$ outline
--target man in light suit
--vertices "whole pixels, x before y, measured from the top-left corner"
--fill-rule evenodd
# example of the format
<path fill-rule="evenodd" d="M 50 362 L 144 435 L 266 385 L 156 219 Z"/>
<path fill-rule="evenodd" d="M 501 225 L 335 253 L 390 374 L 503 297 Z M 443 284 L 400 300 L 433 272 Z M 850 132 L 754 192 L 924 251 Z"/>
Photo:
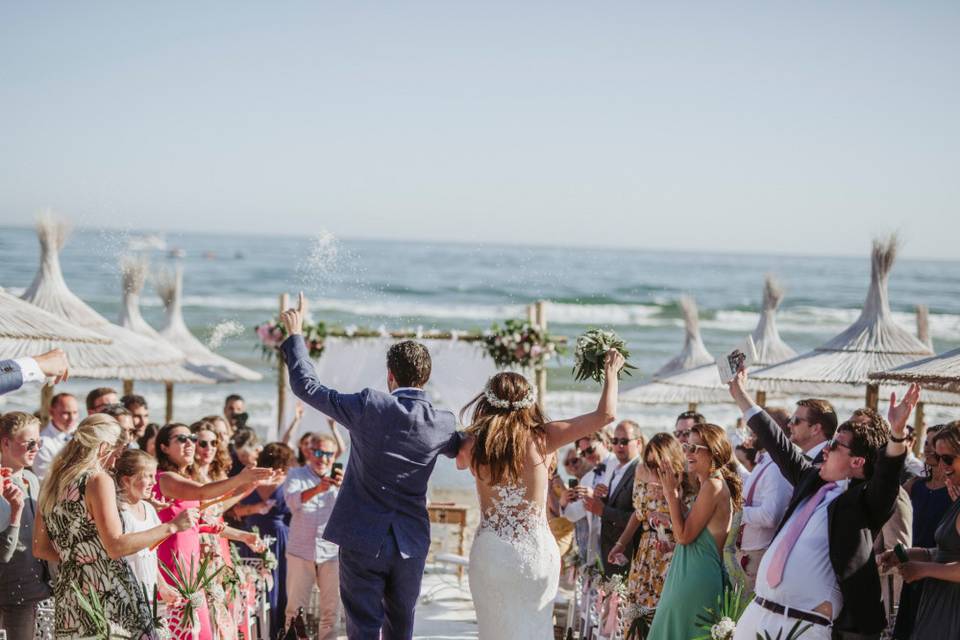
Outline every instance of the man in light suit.
<path fill-rule="evenodd" d="M 294 394 L 347 429 L 351 437 L 349 457 L 339 494 L 322 538 L 339 545 L 340 592 L 347 618 L 347 636 L 352 640 L 364 639 L 404 640 L 412 638 L 415 608 L 430 540 L 430 526 L 426 503 L 427 484 L 440 454 L 455 458 L 462 440 L 454 414 L 433 408 L 423 389 L 431 373 L 431 359 L 426 347 L 410 340 L 393 345 L 387 353 L 387 384 L 390 394 L 368 388 L 356 393 L 340 393 L 321 384 L 301 335 L 305 303 L 301 292 L 298 308 L 285 311 L 280 317 L 289 335 L 282 345 Z"/>
<path fill-rule="evenodd" d="M 55 384 L 68 379 L 68 363 L 65 353 L 59 349 L 55 349 L 37 356 L 14 359 L 0 360 L 0 396 L 16 390 L 24 384 L 30 382 L 42 382 L 47 377 L 55 377 Z"/>

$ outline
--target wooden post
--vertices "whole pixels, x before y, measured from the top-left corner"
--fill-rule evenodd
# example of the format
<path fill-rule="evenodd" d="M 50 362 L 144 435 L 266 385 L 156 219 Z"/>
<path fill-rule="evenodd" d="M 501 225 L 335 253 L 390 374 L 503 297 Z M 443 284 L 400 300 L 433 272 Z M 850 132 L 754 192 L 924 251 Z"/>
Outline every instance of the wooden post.
<path fill-rule="evenodd" d="M 756 393 L 756 404 L 761 407 L 765 407 L 766 403 L 766 392 L 763 390 L 758 390 Z"/>
<path fill-rule="evenodd" d="M 165 424 L 169 424 L 173 421 L 174 401 L 174 384 L 168 381 L 164 383 L 165 385 L 165 396 L 166 403 L 165 420 Z"/>
<path fill-rule="evenodd" d="M 692 402 L 688 403 L 688 411 L 694 412 L 697 411 L 698 405 L 699 404 L 695 402 Z"/>
<path fill-rule="evenodd" d="M 527 318 L 528 322 L 532 325 L 536 325 L 536 316 L 535 305 L 527 305 L 526 309 L 527 313 Z"/>
<path fill-rule="evenodd" d="M 924 413 L 925 407 L 923 402 L 918 402 L 915 408 L 915 414 L 914 431 L 915 441 L 913 447 L 914 454 L 920 458 L 923 450 L 926 432 L 925 416 Z"/>
<path fill-rule="evenodd" d="M 285 394 L 287 383 L 287 370 L 282 352 L 278 350 L 277 359 L 278 364 L 277 377 L 277 384 L 278 398 L 277 407 L 278 411 L 277 418 L 277 433 L 282 434 L 285 409 Z M 282 313 L 289 307 L 289 298 L 287 293 L 282 293 L 279 298 L 279 312 Z"/>
<path fill-rule="evenodd" d="M 877 410 L 879 399 L 879 384 L 875 383 L 869 383 L 866 388 L 865 401 L 865 406 L 870 409 Z"/>
<path fill-rule="evenodd" d="M 131 395 L 134 390 L 134 381 L 130 379 L 126 379 L 122 381 L 123 387 L 123 396 Z"/>
<path fill-rule="evenodd" d="M 538 396 L 538 402 L 542 411 L 544 410 L 547 387 L 547 373 L 545 365 L 539 365 L 536 370 L 536 385 Z M 535 303 L 534 308 L 534 317 L 535 323 L 541 330 L 546 331 L 547 327 L 546 312 L 546 301 L 540 300 Z"/>
<path fill-rule="evenodd" d="M 45 427 L 49 419 L 49 415 L 51 400 L 54 393 L 54 385 L 45 383 L 41 386 L 40 403 L 40 410 L 41 430 Z"/>

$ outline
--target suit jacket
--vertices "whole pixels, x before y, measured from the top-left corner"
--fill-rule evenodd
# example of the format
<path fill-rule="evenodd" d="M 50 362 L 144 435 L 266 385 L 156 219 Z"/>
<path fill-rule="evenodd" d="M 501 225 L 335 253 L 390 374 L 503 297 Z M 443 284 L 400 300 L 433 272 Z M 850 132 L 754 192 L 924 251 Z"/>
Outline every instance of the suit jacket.
<path fill-rule="evenodd" d="M 292 336 L 282 343 L 294 395 L 347 428 L 351 437 L 348 463 L 336 503 L 323 534 L 324 538 L 345 548 L 375 556 L 391 532 L 403 557 L 425 558 L 430 545 L 430 526 L 426 504 L 427 485 L 439 455 L 456 456 L 462 440 L 454 413 L 435 410 L 421 389 L 400 389 L 391 394 L 368 388 L 358 393 L 346 394 L 325 387 L 318 379 L 307 349 L 301 336 Z"/>
<path fill-rule="evenodd" d="M 18 389 L 23 385 L 23 374 L 18 363 L 11 359 L 6 360 L 0 360 L 0 396 Z"/>
<path fill-rule="evenodd" d="M 631 461 L 617 479 L 617 485 L 607 497 L 601 516 L 600 544 L 601 558 L 605 574 L 609 576 L 616 574 L 626 575 L 629 569 L 629 563 L 621 566 L 610 564 L 607 559 L 608 554 L 626 527 L 630 518 L 634 511 L 633 502 L 633 491 L 636 469 L 639 460 Z M 628 548 L 624 552 L 628 559 L 632 559 L 641 531 L 638 529 Z"/>
<path fill-rule="evenodd" d="M 848 489 L 828 506 L 829 555 L 843 598 L 843 607 L 834 620 L 834 630 L 872 634 L 881 632 L 887 626 L 881 596 L 880 578 L 873 550 L 874 538 L 894 512 L 900 487 L 898 481 L 906 456 L 889 457 L 881 450 L 871 480 L 852 480 Z M 759 444 L 766 449 L 795 490 L 780 525 L 780 529 L 802 501 L 816 493 L 824 483 L 816 466 L 793 447 L 784 433 L 769 415 L 762 411 L 749 419 L 748 425 L 756 434 Z"/>

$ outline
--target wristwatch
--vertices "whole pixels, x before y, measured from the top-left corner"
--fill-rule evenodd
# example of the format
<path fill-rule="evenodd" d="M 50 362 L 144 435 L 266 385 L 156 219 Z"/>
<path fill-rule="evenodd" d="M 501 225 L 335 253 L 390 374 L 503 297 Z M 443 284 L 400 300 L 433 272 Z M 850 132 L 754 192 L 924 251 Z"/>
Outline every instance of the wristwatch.
<path fill-rule="evenodd" d="M 909 435 L 905 433 L 904 433 L 903 437 L 898 438 L 892 434 L 890 436 L 889 440 L 895 443 L 902 443 L 909 439 Z"/>

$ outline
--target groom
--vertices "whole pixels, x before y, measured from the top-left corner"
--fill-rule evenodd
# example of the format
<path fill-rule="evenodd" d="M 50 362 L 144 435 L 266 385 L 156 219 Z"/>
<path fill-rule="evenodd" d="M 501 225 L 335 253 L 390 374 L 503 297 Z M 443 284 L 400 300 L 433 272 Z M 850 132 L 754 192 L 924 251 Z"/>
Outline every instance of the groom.
<path fill-rule="evenodd" d="M 440 453 L 455 458 L 462 440 L 453 413 L 434 409 L 423 390 L 431 371 L 431 357 L 423 345 L 409 340 L 392 345 L 387 354 L 387 393 L 368 388 L 348 395 L 326 387 L 318 379 L 301 334 L 306 302 L 301 291 L 297 309 L 289 309 L 280 315 L 289 336 L 281 345 L 289 373 L 291 387 L 296 396 L 345 427 L 351 435 L 349 460 L 336 503 L 322 537 L 339 545 L 340 592 L 347 619 L 347 632 L 349 639 L 394 640 L 413 638 L 414 612 L 430 542 L 430 527 L 426 504 L 427 483 Z"/>

